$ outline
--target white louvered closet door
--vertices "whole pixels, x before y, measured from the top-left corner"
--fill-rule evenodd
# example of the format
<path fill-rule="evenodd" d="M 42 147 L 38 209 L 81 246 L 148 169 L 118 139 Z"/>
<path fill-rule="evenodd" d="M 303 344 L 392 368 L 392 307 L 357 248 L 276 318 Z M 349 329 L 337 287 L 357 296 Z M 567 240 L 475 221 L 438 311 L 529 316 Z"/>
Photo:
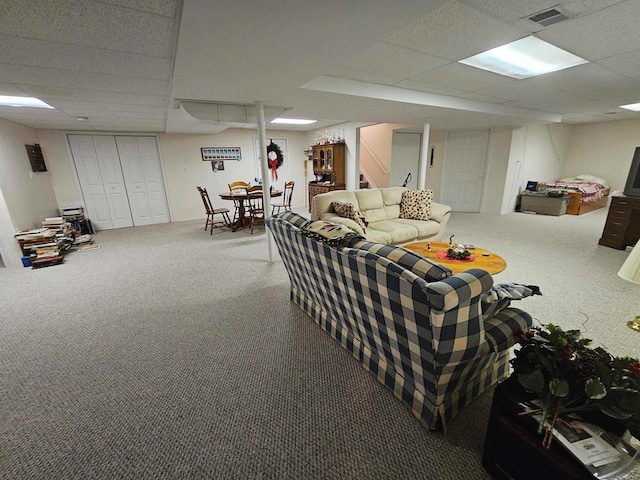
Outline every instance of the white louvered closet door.
<path fill-rule="evenodd" d="M 132 213 L 134 226 L 169 222 L 169 216 L 159 156 L 155 137 L 147 136 L 115 136 Z"/>
<path fill-rule="evenodd" d="M 69 142 L 80 185 L 85 202 L 86 213 L 96 230 L 103 230 L 126 227 L 133 225 L 117 150 L 113 136 L 68 135 Z"/>

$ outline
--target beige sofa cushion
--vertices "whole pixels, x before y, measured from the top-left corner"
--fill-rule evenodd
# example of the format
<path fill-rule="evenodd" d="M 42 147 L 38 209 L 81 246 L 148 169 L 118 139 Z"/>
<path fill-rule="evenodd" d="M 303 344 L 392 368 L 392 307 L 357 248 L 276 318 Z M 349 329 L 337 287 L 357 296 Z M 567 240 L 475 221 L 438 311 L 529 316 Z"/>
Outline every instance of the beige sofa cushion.
<path fill-rule="evenodd" d="M 416 238 L 430 237 L 435 235 L 439 233 L 440 227 L 440 223 L 433 220 L 425 221 L 416 220 L 408 219 L 401 219 L 399 218 L 394 220 L 395 223 L 409 225 L 413 227 L 417 230 L 418 234 Z"/>
<path fill-rule="evenodd" d="M 367 232 L 367 238 L 369 238 L 368 234 L 374 231 L 380 231 L 384 232 L 390 236 L 392 244 L 399 244 L 414 241 L 418 235 L 418 231 L 416 227 L 412 225 L 400 223 L 397 218 L 393 220 L 385 220 L 373 223 L 370 223 Z"/>
<path fill-rule="evenodd" d="M 360 212 L 364 214 L 366 219 L 369 224 L 383 220 L 387 220 L 381 189 L 362 189 L 354 192 L 357 198 Z"/>

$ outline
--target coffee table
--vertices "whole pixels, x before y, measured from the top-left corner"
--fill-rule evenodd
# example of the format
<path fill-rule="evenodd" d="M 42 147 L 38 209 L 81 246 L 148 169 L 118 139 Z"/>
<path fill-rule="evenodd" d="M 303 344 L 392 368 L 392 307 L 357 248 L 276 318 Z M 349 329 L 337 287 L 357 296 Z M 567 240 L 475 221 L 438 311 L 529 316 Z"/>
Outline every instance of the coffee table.
<path fill-rule="evenodd" d="M 430 259 L 448 268 L 455 274 L 474 268 L 482 269 L 492 274 L 496 274 L 503 271 L 507 265 L 506 261 L 498 255 L 490 251 L 477 247 L 470 251 L 474 261 L 450 259 L 444 256 L 449 246 L 449 242 L 426 242 L 422 241 L 403 245 L 403 247 L 416 253 L 422 256 Z M 430 245 L 430 250 L 426 249 L 428 244 Z"/>

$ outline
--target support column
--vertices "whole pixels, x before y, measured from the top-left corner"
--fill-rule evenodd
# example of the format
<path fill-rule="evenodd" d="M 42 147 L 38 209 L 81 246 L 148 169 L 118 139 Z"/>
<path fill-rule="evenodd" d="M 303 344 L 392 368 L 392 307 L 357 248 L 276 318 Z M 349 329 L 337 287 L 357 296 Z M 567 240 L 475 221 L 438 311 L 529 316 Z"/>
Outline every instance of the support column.
<path fill-rule="evenodd" d="M 423 129 L 421 150 L 420 159 L 418 167 L 418 171 L 417 188 L 421 190 L 426 188 L 426 176 L 430 154 L 431 154 L 429 145 L 430 141 L 430 123 L 425 123 Z"/>
<path fill-rule="evenodd" d="M 266 220 L 271 214 L 271 206 L 270 183 L 269 171 L 267 157 L 266 132 L 264 116 L 264 103 L 261 101 L 256 101 L 259 138 L 260 156 L 260 165 L 263 182 L 263 200 L 265 223 L 265 232 L 267 239 L 268 261 L 273 264 L 273 247 L 271 237 L 267 231 Z"/>

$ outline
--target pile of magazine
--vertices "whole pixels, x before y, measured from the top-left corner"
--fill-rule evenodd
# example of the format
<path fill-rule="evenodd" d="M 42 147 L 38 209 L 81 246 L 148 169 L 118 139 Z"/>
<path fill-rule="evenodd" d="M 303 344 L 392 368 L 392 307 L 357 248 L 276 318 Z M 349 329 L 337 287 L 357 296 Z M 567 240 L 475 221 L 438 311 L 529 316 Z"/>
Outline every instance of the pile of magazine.
<path fill-rule="evenodd" d="M 631 438 L 623 439 L 603 430 L 596 426 L 577 419 L 570 418 L 564 419 L 560 418 L 555 423 L 553 433 L 559 442 L 580 461 L 581 461 L 596 479 L 617 479 L 622 478 L 638 468 L 638 449 L 630 444 Z"/>

